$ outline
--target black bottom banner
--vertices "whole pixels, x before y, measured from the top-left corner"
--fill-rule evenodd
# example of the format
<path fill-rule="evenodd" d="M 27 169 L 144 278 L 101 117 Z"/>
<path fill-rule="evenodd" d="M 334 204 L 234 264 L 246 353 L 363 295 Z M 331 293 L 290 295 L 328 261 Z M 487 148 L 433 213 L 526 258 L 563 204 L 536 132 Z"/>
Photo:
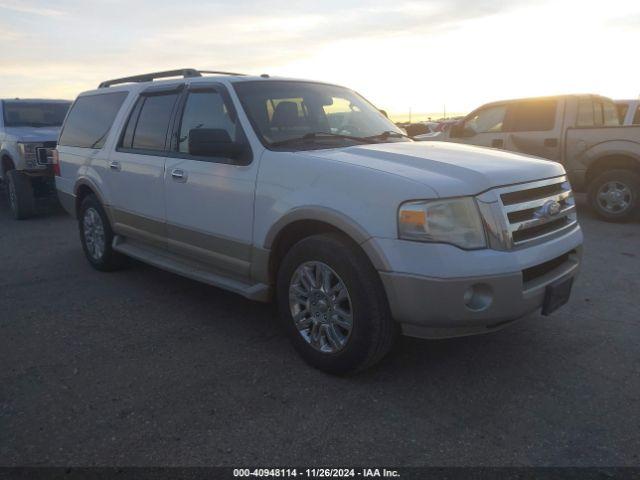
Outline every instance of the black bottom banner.
<path fill-rule="evenodd" d="M 530 467 L 352 467 L 338 468 L 326 467 L 156 467 L 0 467 L 0 479 L 37 480 L 191 480 L 259 478 L 272 479 L 410 479 L 428 480 L 433 479 L 459 480 L 511 479 L 524 480 L 604 480 L 619 479 L 640 480 L 640 467 L 567 467 L 561 468 L 547 467 L 542 468 Z"/>

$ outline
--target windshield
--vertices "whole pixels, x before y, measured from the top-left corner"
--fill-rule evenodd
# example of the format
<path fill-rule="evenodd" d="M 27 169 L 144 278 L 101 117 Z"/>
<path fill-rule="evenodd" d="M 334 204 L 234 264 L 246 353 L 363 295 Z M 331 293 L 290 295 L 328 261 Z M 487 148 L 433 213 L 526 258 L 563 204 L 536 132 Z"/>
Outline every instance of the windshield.
<path fill-rule="evenodd" d="M 14 101 L 3 101 L 4 123 L 5 127 L 21 127 L 25 126 L 32 127 L 57 127 L 62 125 L 67 111 L 71 102 L 36 102 Z"/>
<path fill-rule="evenodd" d="M 345 88 L 308 82 L 276 81 L 237 82 L 234 86 L 243 107 L 254 129 L 265 145 L 270 148 L 307 149 L 332 148 L 337 146 L 398 141 L 409 141 L 398 128 L 372 105 L 357 94 Z"/>

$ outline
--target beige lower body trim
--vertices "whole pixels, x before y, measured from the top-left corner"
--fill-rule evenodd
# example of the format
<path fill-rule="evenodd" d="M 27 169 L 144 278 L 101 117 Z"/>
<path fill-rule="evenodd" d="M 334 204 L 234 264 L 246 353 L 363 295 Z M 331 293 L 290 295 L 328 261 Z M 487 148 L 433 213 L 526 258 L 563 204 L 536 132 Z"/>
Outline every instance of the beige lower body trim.
<path fill-rule="evenodd" d="M 157 246 L 166 248 L 167 244 L 166 237 L 166 224 L 160 221 L 142 216 L 123 210 L 112 207 L 110 209 L 111 215 L 112 227 L 115 233 L 151 244 Z"/>
<path fill-rule="evenodd" d="M 205 263 L 219 270 L 225 271 L 237 278 L 252 279 L 254 273 L 258 274 L 261 282 L 268 278 L 268 255 L 258 255 L 254 257 L 251 245 L 230 239 L 175 225 L 169 224 L 115 208 L 111 208 L 114 233 L 150 244 L 157 247 L 161 247 L 193 260 Z M 255 273 L 251 265 L 256 265 Z"/>
<path fill-rule="evenodd" d="M 251 300 L 265 302 L 269 301 L 271 294 L 269 285 L 253 282 L 246 282 L 223 273 L 218 272 L 199 262 L 190 260 L 181 255 L 159 248 L 133 240 L 118 236 L 114 237 L 113 249 L 126 255 L 162 269 L 211 285 L 237 293 Z"/>

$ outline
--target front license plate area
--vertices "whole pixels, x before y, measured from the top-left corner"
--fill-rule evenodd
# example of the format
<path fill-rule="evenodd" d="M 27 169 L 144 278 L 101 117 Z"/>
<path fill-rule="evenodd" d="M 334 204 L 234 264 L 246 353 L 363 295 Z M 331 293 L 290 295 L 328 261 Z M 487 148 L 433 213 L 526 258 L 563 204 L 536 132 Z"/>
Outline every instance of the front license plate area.
<path fill-rule="evenodd" d="M 571 289 L 572 289 L 573 277 L 557 281 L 547 286 L 545 291 L 545 295 L 542 308 L 542 315 L 548 315 L 567 303 L 570 297 Z"/>

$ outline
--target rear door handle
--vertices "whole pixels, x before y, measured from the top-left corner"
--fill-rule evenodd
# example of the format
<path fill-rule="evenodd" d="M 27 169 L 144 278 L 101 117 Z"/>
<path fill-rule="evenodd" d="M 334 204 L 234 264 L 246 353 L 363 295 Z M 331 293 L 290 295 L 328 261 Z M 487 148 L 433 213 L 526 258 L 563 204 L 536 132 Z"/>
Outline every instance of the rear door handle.
<path fill-rule="evenodd" d="M 121 166 L 119 162 L 117 161 L 111 161 L 109 165 L 109 166 L 111 170 L 119 171 L 121 170 Z"/>
<path fill-rule="evenodd" d="M 174 180 L 178 182 L 186 182 L 187 178 L 187 174 L 184 170 L 175 168 L 171 171 L 171 175 Z"/>
<path fill-rule="evenodd" d="M 492 147 L 497 148 L 502 148 L 504 143 L 502 139 L 493 139 L 492 142 Z"/>
<path fill-rule="evenodd" d="M 557 147 L 558 145 L 558 139 L 556 138 L 546 138 L 544 141 L 544 146 L 547 147 Z"/>

